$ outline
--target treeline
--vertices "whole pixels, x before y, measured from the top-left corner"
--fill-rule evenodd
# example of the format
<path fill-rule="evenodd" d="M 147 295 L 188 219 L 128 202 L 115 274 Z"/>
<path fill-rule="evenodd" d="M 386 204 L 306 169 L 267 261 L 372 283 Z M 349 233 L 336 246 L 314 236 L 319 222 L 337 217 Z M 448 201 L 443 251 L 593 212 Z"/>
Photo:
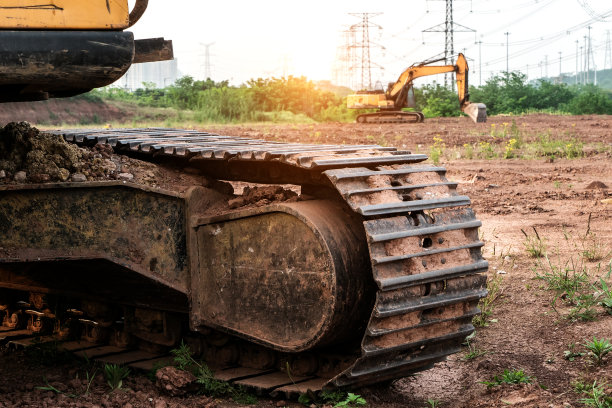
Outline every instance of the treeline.
<path fill-rule="evenodd" d="M 112 87 L 91 91 L 85 98 L 108 99 L 128 101 L 147 106 L 174 108 L 180 110 L 192 110 L 194 119 L 201 122 L 295 121 L 306 122 L 353 121 L 358 112 L 346 109 L 346 99 L 332 92 L 320 88 L 313 82 L 301 77 L 253 79 L 238 87 L 230 86 L 227 81 L 215 82 L 211 80 L 199 81 L 187 76 L 180 79 L 173 85 L 160 89 L 145 83 L 143 88 L 132 92 Z M 486 104 L 489 115 L 502 114 L 519 114 L 539 111 L 554 113 L 583 114 L 612 114 L 612 94 L 594 85 L 578 85 L 556 84 L 546 81 L 528 82 L 524 74 L 513 72 L 508 75 L 493 76 L 481 87 L 470 87 L 470 101 Z M 415 87 L 416 108 L 428 117 L 449 116 L 459 116 L 460 112 L 457 94 L 438 84 Z"/>
<path fill-rule="evenodd" d="M 282 119 L 306 121 L 310 120 L 319 122 L 352 120 L 354 114 L 346 109 L 343 99 L 331 92 L 318 89 L 314 83 L 303 77 L 256 79 L 249 80 L 246 84 L 239 87 L 229 86 L 228 81 L 216 82 L 209 79 L 205 81 L 195 80 L 188 75 L 176 81 L 173 85 L 160 89 L 155 88 L 153 84 L 145 83 L 143 88 L 132 92 L 119 88 L 108 87 L 90 92 L 89 97 L 94 98 L 128 101 L 147 106 L 175 108 L 195 111 L 194 118 L 202 122 L 278 121 Z"/>
<path fill-rule="evenodd" d="M 533 83 L 529 82 L 523 73 L 513 72 L 508 75 L 501 75 L 492 77 L 481 87 L 469 87 L 470 101 L 486 104 L 489 115 L 504 114 L 518 114 L 534 112 L 564 113 L 577 115 L 586 114 L 612 114 L 612 93 L 592 84 L 582 85 L 570 85 L 562 83 L 557 84 L 542 80 Z M 423 111 L 428 117 L 443 116 L 458 116 L 459 106 L 457 94 L 439 85 L 426 85 L 415 90 L 415 94 L 417 101 L 417 109 Z"/>

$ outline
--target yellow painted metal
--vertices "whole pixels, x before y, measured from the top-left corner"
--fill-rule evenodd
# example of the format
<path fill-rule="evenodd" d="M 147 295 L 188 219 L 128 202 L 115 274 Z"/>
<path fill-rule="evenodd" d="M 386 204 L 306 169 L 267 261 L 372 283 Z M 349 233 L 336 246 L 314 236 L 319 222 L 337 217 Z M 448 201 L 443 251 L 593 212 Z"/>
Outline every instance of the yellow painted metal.
<path fill-rule="evenodd" d="M 129 9 L 127 0 L 1 0 L 0 5 L 0 29 L 35 29 L 48 30 L 52 29 L 109 30 L 119 30 L 127 28 L 129 24 Z"/>
<path fill-rule="evenodd" d="M 392 101 L 387 101 L 386 98 L 385 93 L 381 92 L 382 93 L 356 94 L 348 95 L 347 100 L 347 107 L 350 109 L 371 109 L 378 108 L 387 107 L 389 102 L 393 105 Z"/>

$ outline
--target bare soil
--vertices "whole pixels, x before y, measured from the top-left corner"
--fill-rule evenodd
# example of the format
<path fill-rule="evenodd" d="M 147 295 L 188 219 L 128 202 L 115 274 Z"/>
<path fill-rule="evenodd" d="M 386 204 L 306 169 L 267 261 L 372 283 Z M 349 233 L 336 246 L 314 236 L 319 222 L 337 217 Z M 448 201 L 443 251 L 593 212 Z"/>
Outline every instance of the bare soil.
<path fill-rule="evenodd" d="M 584 142 L 585 157 L 571 159 L 544 157 L 529 159 L 467 159 L 460 149 L 442 155 L 442 163 L 448 170 L 447 178 L 460 182 L 458 192 L 469 196 L 478 217 L 483 223 L 480 234 L 485 243 L 484 256 L 490 263 L 489 280 L 501 279 L 500 290 L 487 326 L 478 328 L 472 346 L 486 354 L 467 360 L 468 348 L 428 371 L 384 385 L 358 390 L 373 407 L 425 407 L 427 400 L 438 400 L 441 407 L 585 407 L 579 400 L 585 396 L 575 392 L 572 385 L 575 381 L 608 383 L 607 394 L 612 394 L 612 355 L 608 354 L 602 365 L 595 365 L 586 354 L 571 361 L 564 359 L 564 353 L 574 343 L 576 351 L 585 352 L 584 343 L 594 337 L 612 339 L 612 317 L 597 305 L 593 321 L 566 319 L 569 308 L 560 297 L 552 308 L 555 294 L 536 278 L 538 259 L 530 257 L 524 247 L 525 238 L 521 230 L 533 235 L 533 227 L 544 240 L 552 264 L 585 267 L 593 284 L 602 276 L 610 282 L 612 252 L 612 116 L 563 116 L 529 115 L 514 117 L 492 117 L 487 124 L 474 124 L 466 118 L 443 118 L 410 125 L 362 125 L 352 124 L 208 126 L 203 129 L 224 134 L 309 143 L 387 144 L 414 151 L 427 152 L 435 137 L 441 138 L 448 149 L 485 141 L 502 146 L 509 139 L 490 135 L 516 125 L 525 141 L 536 140 L 544 134 L 556 139 Z M 212 402 L 204 397 L 171 397 L 162 395 L 147 377 L 132 375 L 126 384 L 127 391 L 110 393 L 100 377 L 94 382 L 92 396 L 72 398 L 35 388 L 44 385 L 43 375 L 54 384 L 68 384 L 76 377 L 74 365 L 41 368 L 23 360 L 19 353 L 5 351 L 0 357 L 0 406 L 131 406 L 135 407 L 204 406 Z M 533 378 L 530 385 L 502 385 L 489 389 L 481 381 L 490 380 L 506 369 L 520 369 Z M 580 254 L 591 245 L 601 253 L 601 260 L 587 261 Z M 261 399 L 257 407 L 277 406 L 278 401 Z M 234 401 L 216 400 L 218 406 L 235 406 Z"/>

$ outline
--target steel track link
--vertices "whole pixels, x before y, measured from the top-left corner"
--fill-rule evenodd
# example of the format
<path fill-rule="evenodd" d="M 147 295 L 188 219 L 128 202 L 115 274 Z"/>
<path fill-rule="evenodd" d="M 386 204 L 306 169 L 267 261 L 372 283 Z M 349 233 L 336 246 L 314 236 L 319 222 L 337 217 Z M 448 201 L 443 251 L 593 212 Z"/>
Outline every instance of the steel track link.
<path fill-rule="evenodd" d="M 223 166 L 248 162 L 263 170 L 272 163 L 306 173 L 308 182 L 335 188 L 346 204 L 362 217 L 369 248 L 373 278 L 378 287 L 375 304 L 361 344 L 361 355 L 349 368 L 326 383 L 338 387 L 364 385 L 404 376 L 425 369 L 459 351 L 464 338 L 473 331 L 472 317 L 478 313 L 478 300 L 486 295 L 486 272 L 489 264 L 482 257 L 480 248 L 484 245 L 477 237 L 480 224 L 469 207 L 470 198 L 456 194 L 456 183 L 446 180 L 444 168 L 419 164 L 428 157 L 374 145 L 304 145 L 224 136 L 203 132 L 153 128 L 149 129 L 126 129 L 68 130 L 58 131 L 67 141 L 82 144 L 107 143 L 119 154 L 138 152 L 145 161 L 162 156 L 181 159 L 186 167 L 194 162 L 219 163 Z M 307 382 L 276 388 L 276 392 L 291 393 L 308 385 L 315 389 L 325 385 L 319 378 L 316 384 Z M 245 181 L 273 182 L 267 172 L 263 171 Z M 242 180 L 237 174 L 232 180 Z"/>

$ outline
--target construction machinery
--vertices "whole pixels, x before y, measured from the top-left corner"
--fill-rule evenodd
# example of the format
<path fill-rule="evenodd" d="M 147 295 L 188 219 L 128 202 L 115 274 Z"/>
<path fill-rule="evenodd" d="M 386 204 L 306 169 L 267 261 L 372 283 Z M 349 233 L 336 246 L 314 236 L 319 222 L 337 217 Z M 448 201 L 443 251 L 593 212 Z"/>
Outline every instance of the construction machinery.
<path fill-rule="evenodd" d="M 347 97 L 347 108 L 352 109 L 376 109 L 376 112 L 358 114 L 356 121 L 360 123 L 412 123 L 424 121 L 424 113 L 415 111 L 404 111 L 403 108 L 415 108 L 413 82 L 416 78 L 444 73 L 454 73 L 456 78 L 460 109 L 465 113 L 475 122 L 486 122 L 486 106 L 481 103 L 473 103 L 469 102 L 468 81 L 468 65 L 465 56 L 460 53 L 454 65 L 431 65 L 442 60 L 435 60 L 412 65 L 403 72 L 395 83 L 390 83 L 386 92 L 381 90 L 369 91 L 361 91 Z"/>
<path fill-rule="evenodd" d="M 447 180 L 444 168 L 424 163 L 427 156 L 376 145 L 336 145 L 302 144 L 241 138 L 199 131 L 157 128 L 143 129 L 77 129 L 40 133 L 26 124 L 10 124 L 0 134 L 0 228 L 0 342 L 48 335 L 65 340 L 65 347 L 105 361 L 151 368 L 183 340 L 209 364 L 218 378 L 268 392 L 290 395 L 330 387 L 359 386 L 398 378 L 427 368 L 460 350 L 464 338 L 472 332 L 479 299 L 486 295 L 487 262 L 482 258 L 478 229 L 481 224 L 469 207 L 470 199 L 457 193 L 457 183 Z M 10 0 L 0 5 L 0 84 L 4 100 L 30 100 L 71 95 L 114 81 L 130 66 L 141 47 L 124 28 L 132 24 L 146 2 L 137 1 L 138 13 L 128 14 L 127 1 L 49 0 L 45 5 L 29 0 Z M 166 185 L 155 179 L 147 184 L 119 173 L 128 159 L 174 177 Z M 153 39 L 138 60 L 167 58 L 168 42 Z M 78 175 L 71 160 L 85 153 L 101 169 Z M 273 187 L 271 196 L 250 200 L 247 192 Z M 189 182 L 177 183 L 178 176 L 189 177 Z"/>

